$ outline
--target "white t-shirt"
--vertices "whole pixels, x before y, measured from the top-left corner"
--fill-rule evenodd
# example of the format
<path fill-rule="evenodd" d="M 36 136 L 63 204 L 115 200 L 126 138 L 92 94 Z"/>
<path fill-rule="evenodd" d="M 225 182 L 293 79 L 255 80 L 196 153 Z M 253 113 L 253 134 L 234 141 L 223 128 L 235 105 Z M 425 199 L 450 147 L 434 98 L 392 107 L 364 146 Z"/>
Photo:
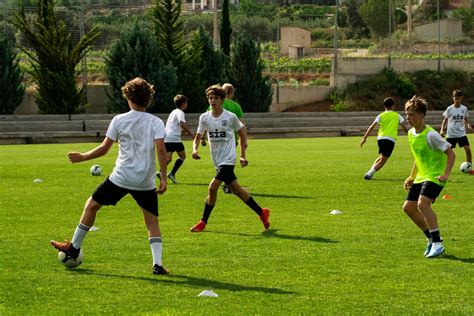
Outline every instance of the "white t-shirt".
<path fill-rule="evenodd" d="M 212 116 L 212 111 L 205 112 L 200 117 L 197 132 L 201 134 L 207 129 L 207 136 L 210 147 L 211 155 L 214 165 L 216 168 L 221 165 L 235 165 L 236 155 L 235 137 L 233 133 L 243 128 L 243 125 L 236 115 L 224 109 L 223 112 L 220 116 L 216 118 Z"/>
<path fill-rule="evenodd" d="M 129 112 L 115 116 L 112 120 L 108 128 L 106 135 L 111 140 L 119 142 L 119 153 L 115 163 L 115 167 L 109 178 L 111 182 L 120 187 L 133 190 L 141 191 L 152 190 L 156 188 L 155 178 L 156 166 L 155 140 L 165 138 L 165 128 L 161 119 L 149 113 L 131 110 Z"/>
<path fill-rule="evenodd" d="M 185 119 L 185 115 L 183 111 L 177 108 L 171 112 L 167 120 L 166 125 L 166 133 L 165 142 L 169 143 L 182 142 L 181 135 L 182 133 L 181 122 L 186 123 Z"/>
<path fill-rule="evenodd" d="M 439 150 L 443 152 L 444 152 L 449 148 L 451 147 L 451 144 L 446 141 L 438 132 L 434 131 L 429 131 L 426 135 L 427 143 L 430 148 L 434 150 L 438 149 Z M 419 135 L 420 134 L 416 133 L 415 128 L 412 128 L 408 131 L 410 132 L 415 136 Z"/>
<path fill-rule="evenodd" d="M 465 122 L 465 118 L 469 117 L 467 106 L 461 105 L 457 109 L 454 105 L 450 105 L 443 114 L 444 117 L 448 119 L 447 132 L 447 138 L 456 138 L 466 136 Z"/>

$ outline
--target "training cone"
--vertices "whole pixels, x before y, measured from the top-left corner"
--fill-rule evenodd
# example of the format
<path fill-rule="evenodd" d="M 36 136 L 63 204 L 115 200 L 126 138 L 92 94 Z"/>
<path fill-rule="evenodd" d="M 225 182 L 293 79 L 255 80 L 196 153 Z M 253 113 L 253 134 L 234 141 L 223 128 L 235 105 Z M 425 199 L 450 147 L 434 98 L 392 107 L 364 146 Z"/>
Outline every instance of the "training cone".
<path fill-rule="evenodd" d="M 330 213 L 330 214 L 335 215 L 339 215 L 343 214 L 343 212 L 339 210 L 332 210 Z"/>
<path fill-rule="evenodd" d="M 442 198 L 445 200 L 449 200 L 453 197 L 448 194 L 445 194 Z"/>
<path fill-rule="evenodd" d="M 211 290 L 205 290 L 203 291 L 196 296 L 200 297 L 218 297 L 218 295 L 216 293 Z"/>

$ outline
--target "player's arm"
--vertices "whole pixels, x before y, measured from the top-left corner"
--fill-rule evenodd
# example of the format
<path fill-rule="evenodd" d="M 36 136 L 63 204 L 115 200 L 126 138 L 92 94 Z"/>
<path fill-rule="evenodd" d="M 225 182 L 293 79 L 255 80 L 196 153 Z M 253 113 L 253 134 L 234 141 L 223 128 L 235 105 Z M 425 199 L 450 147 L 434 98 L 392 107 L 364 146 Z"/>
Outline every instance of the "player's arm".
<path fill-rule="evenodd" d="M 470 123 L 469 122 L 467 117 L 464 118 L 464 119 L 466 130 L 467 132 L 471 132 L 472 131 L 472 127 Z"/>
<path fill-rule="evenodd" d="M 404 187 L 407 191 L 411 187 L 413 183 L 415 178 L 416 178 L 417 170 L 416 164 L 414 161 L 411 172 L 409 177 L 405 179 L 404 183 Z"/>
<path fill-rule="evenodd" d="M 367 138 L 375 127 L 376 127 L 378 123 L 375 120 L 369 127 L 363 137 L 363 138 L 360 143 L 360 147 L 362 147 L 364 143 L 365 143 Z"/>
<path fill-rule="evenodd" d="M 248 165 L 248 161 L 246 159 L 247 139 L 247 134 L 245 126 L 244 126 L 238 130 L 238 134 L 240 139 L 240 163 L 242 167 L 244 167 Z"/>
<path fill-rule="evenodd" d="M 454 163 L 455 159 L 455 155 L 453 150 L 452 150 L 450 146 L 444 153 L 447 155 L 447 161 L 445 169 L 444 174 L 436 177 L 440 182 L 446 182 L 448 179 Z"/>
<path fill-rule="evenodd" d="M 449 119 L 445 117 L 442 122 L 439 134 L 443 137 L 445 136 L 444 130 L 446 126 L 448 120 Z"/>
<path fill-rule="evenodd" d="M 194 139 L 194 134 L 187 126 L 186 122 L 180 121 L 180 125 L 183 130 L 189 135 L 190 135 L 191 138 Z"/>
<path fill-rule="evenodd" d="M 114 142 L 113 140 L 107 137 L 105 137 L 103 141 L 100 145 L 93 149 L 85 153 L 75 152 L 69 152 L 68 154 L 69 160 L 73 163 L 81 162 L 97 158 L 103 156 L 108 153 Z"/>
<path fill-rule="evenodd" d="M 401 124 L 402 129 L 405 131 L 406 134 L 410 128 L 410 126 L 406 120 L 403 120 L 403 122 Z"/>
<path fill-rule="evenodd" d="M 193 142 L 193 147 L 192 158 L 197 160 L 201 159 L 198 152 L 199 146 L 201 140 L 202 134 L 198 132 L 195 135 Z"/>
<path fill-rule="evenodd" d="M 162 138 L 161 138 L 154 140 L 157 154 L 157 156 L 160 168 L 160 184 L 157 190 L 155 191 L 159 194 L 164 194 L 167 189 L 167 154 L 164 139 Z"/>

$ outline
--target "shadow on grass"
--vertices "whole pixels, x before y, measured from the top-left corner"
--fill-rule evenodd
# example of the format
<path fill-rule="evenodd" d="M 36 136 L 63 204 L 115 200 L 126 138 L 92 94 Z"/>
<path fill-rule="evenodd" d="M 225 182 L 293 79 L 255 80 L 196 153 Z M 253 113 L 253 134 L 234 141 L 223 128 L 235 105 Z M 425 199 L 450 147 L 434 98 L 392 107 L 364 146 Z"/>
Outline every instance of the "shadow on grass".
<path fill-rule="evenodd" d="M 122 279 L 147 281 L 156 283 L 174 285 L 186 285 L 201 289 L 206 288 L 215 290 L 218 289 L 237 292 L 244 291 L 249 291 L 266 293 L 277 294 L 296 294 L 296 292 L 283 290 L 278 288 L 276 288 L 243 285 L 227 282 L 222 282 L 210 279 L 184 275 L 174 274 L 172 272 L 168 275 L 162 276 L 153 276 L 147 277 L 143 276 L 127 275 L 106 273 L 96 272 L 90 269 L 75 269 L 70 271 L 72 272 L 80 274 L 87 274 L 105 277 Z"/>
<path fill-rule="evenodd" d="M 178 185 L 189 186 L 203 186 L 208 187 L 209 185 L 209 183 L 185 183 L 179 182 Z"/>
<path fill-rule="evenodd" d="M 270 229 L 259 234 L 253 234 L 237 233 L 206 230 L 202 232 L 218 234 L 231 235 L 249 237 L 257 237 L 261 236 L 269 238 L 276 238 L 290 240 L 296 240 L 309 241 L 323 243 L 339 243 L 336 241 L 321 237 L 317 236 L 307 236 L 289 235 L 277 233 L 278 229 Z"/>
<path fill-rule="evenodd" d="M 265 197 L 282 198 L 301 199 L 313 199 L 313 197 L 302 196 L 294 195 L 285 195 L 273 194 L 255 193 L 251 192 L 251 195 L 254 196 Z"/>
<path fill-rule="evenodd" d="M 474 258 L 460 258 L 454 255 L 444 254 L 441 258 L 441 259 L 445 259 L 459 261 L 467 263 L 474 263 Z"/>

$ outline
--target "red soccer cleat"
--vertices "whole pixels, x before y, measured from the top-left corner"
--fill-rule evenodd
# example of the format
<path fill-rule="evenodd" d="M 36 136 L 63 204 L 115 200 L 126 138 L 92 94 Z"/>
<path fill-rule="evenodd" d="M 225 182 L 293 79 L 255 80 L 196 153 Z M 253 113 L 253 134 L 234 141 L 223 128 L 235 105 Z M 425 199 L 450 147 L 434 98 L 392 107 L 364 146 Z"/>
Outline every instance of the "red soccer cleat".
<path fill-rule="evenodd" d="M 66 240 L 64 242 L 60 242 L 52 240 L 50 243 L 55 248 L 59 251 L 63 252 L 68 256 L 74 259 L 74 260 L 77 259 L 80 253 L 80 249 L 77 249 L 73 247 L 72 243 Z"/>
<path fill-rule="evenodd" d="M 206 225 L 206 223 L 204 221 L 200 220 L 199 222 L 192 227 L 190 231 L 193 232 L 201 232 L 205 229 Z"/>
<path fill-rule="evenodd" d="M 269 218 L 270 214 L 270 210 L 266 208 L 262 208 L 262 212 L 259 216 L 264 226 L 265 230 L 269 230 L 268 229 L 270 226 Z"/>

